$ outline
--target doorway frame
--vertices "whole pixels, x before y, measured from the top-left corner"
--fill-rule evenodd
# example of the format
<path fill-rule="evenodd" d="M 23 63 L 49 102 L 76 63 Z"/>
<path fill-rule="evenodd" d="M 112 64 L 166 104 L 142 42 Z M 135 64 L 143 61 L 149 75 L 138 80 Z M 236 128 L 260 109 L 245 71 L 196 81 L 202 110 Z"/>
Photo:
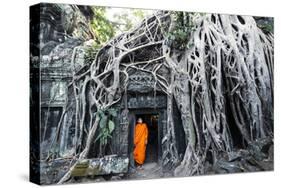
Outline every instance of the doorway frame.
<path fill-rule="evenodd" d="M 162 162 L 162 144 L 163 132 L 165 127 L 164 123 L 166 122 L 165 115 L 166 117 L 166 109 L 164 108 L 138 108 L 136 109 L 129 109 L 129 115 L 128 113 L 129 119 L 129 130 L 128 149 L 129 153 L 133 153 L 134 146 L 133 142 L 134 136 L 134 130 L 136 122 L 136 116 L 138 115 L 153 114 L 157 114 L 158 116 L 158 120 L 157 124 L 158 128 L 157 141 L 157 146 L 158 150 L 157 157 L 157 161 L 156 161 L 160 166 Z M 134 159 L 130 159 L 131 165 L 134 166 Z M 133 155 L 129 155 L 132 156 L 133 158 Z"/>

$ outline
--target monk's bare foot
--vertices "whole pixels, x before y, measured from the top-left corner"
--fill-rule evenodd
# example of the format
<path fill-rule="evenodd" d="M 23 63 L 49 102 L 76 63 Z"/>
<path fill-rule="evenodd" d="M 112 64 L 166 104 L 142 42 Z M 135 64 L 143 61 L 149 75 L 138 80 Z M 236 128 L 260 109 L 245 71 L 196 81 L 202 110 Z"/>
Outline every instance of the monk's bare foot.
<path fill-rule="evenodd" d="M 137 170 L 143 170 L 143 169 L 142 165 L 138 165 L 140 166 L 137 166 Z"/>

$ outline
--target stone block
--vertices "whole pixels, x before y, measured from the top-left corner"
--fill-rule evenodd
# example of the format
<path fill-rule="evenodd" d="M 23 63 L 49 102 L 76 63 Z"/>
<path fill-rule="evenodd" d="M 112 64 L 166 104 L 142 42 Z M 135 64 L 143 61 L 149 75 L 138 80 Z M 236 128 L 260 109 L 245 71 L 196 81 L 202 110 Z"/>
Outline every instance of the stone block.
<path fill-rule="evenodd" d="M 129 160 L 127 157 L 123 157 L 115 155 L 108 155 L 110 156 L 105 156 L 101 158 L 87 159 L 81 161 L 76 164 L 71 174 L 72 177 L 93 176 L 99 175 L 118 174 L 123 173 L 127 173 L 128 170 Z"/>

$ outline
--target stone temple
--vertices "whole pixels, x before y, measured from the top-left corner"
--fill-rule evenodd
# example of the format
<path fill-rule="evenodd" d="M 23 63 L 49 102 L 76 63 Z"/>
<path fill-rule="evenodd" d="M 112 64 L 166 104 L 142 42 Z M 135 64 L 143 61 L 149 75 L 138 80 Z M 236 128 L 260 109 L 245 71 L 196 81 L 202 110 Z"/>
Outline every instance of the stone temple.
<path fill-rule="evenodd" d="M 86 127 L 82 132 L 77 132 L 77 123 L 73 117 L 79 112 L 73 107 L 77 101 L 76 90 L 72 88 L 73 78 L 86 74 L 94 58 L 89 55 L 97 52 L 90 51 L 95 35 L 90 26 L 96 13 L 88 6 L 57 4 L 41 4 L 33 6 L 30 13 L 30 36 L 31 40 L 30 47 L 30 62 L 31 102 L 30 106 L 31 134 L 31 171 L 32 181 L 42 184 L 48 184 L 57 183 L 65 174 L 73 163 L 72 159 L 80 153 L 87 143 L 87 138 L 82 135 L 91 131 Z M 115 125 L 114 130 L 102 156 L 99 155 L 99 144 L 91 144 L 87 158 L 77 163 L 71 174 L 73 182 L 83 182 L 85 177 L 93 177 L 96 181 L 127 179 L 173 176 L 172 170 L 184 157 L 188 143 L 182 120 L 181 107 L 175 100 L 171 100 L 165 92 L 155 86 L 155 77 L 144 71 L 136 70 L 129 73 L 126 89 L 120 93 L 121 99 L 112 106 L 116 111 L 116 116 L 113 120 Z M 229 154 L 229 158 L 224 161 L 225 156 L 221 156 L 222 160 L 216 163 L 214 168 L 206 167 L 208 173 L 242 172 L 241 169 L 234 168 L 232 164 L 244 164 L 242 159 L 254 155 L 255 160 L 261 161 L 266 157 L 270 164 L 264 163 L 258 167 L 247 166 L 249 171 L 268 170 L 273 169 L 273 140 L 268 138 L 249 143 L 246 150 L 236 150 Z M 145 163 L 149 164 L 144 174 L 137 174 L 133 157 L 134 143 L 134 131 L 136 123 L 139 116 L 147 123 L 149 132 Z M 166 143 L 169 127 L 168 121 L 173 121 L 175 128 L 173 133 L 174 137 L 172 150 L 177 154 L 177 160 L 171 162 L 172 158 L 166 151 L 171 145 Z M 233 126 L 230 131 L 232 135 L 235 134 L 234 146 L 239 148 L 243 145 L 242 136 L 237 127 Z M 156 49 L 150 49 L 138 53 L 135 58 L 140 59 L 148 54 L 159 53 Z M 163 66 L 160 70 L 162 76 L 168 80 L 171 80 L 171 71 Z M 263 24 L 272 23 L 271 19 L 256 18 L 257 22 Z M 75 136 L 81 134 L 81 146 L 77 148 Z M 174 75 L 179 80 L 185 79 L 184 75 Z M 85 122 L 90 125 L 92 121 L 86 117 Z M 76 56 L 72 56 L 75 49 L 76 49 Z M 211 159 L 209 151 L 206 156 Z M 98 138 L 98 130 L 94 136 Z M 153 170 L 158 173 L 149 174 Z M 266 155 L 260 154 L 266 150 Z M 170 112 L 172 120 L 168 118 Z M 87 104 L 85 108 L 90 108 Z M 82 81 L 78 83 L 83 85 Z"/>
<path fill-rule="evenodd" d="M 86 6 L 75 6 L 48 4 L 42 4 L 40 7 L 40 46 L 31 49 L 35 51 L 32 54 L 35 65 L 37 58 L 36 53 L 40 52 L 41 57 L 40 62 L 40 88 L 41 94 L 40 98 L 41 102 L 41 127 L 40 131 L 41 135 L 41 157 L 46 157 L 51 143 L 55 135 L 57 126 L 61 117 L 63 109 L 66 104 L 66 100 L 73 100 L 72 96 L 67 97 L 67 87 L 72 78 L 71 61 L 72 52 L 74 47 L 84 45 L 76 60 L 75 66 L 77 72 L 82 71 L 85 66 L 85 50 L 89 42 L 85 42 L 93 37 L 87 27 L 79 28 L 79 23 L 87 26 L 90 22 L 92 11 L 88 10 Z M 131 162 L 133 161 L 132 157 L 133 145 L 133 132 L 137 117 L 142 117 L 149 126 L 149 137 L 150 139 L 147 150 L 149 154 L 147 160 L 149 162 L 157 162 L 161 163 L 162 151 L 161 142 L 165 133 L 167 110 L 167 96 L 163 93 L 155 91 L 153 79 L 151 75 L 136 71 L 130 78 L 127 93 L 120 102 L 115 105 L 118 110 L 116 121 L 117 125 L 112 138 L 110 154 L 115 154 L 119 156 L 129 156 Z M 60 142 L 60 152 L 65 155 L 71 154 L 73 146 L 74 124 L 70 122 L 62 131 L 63 136 Z M 176 133 L 178 139 L 178 143 L 184 142 L 184 137 L 182 129 L 178 129 Z M 176 105 L 174 105 L 175 121 L 178 125 L 181 123 Z M 178 149 L 182 155 L 186 146 L 177 144 Z M 78 23 L 73 23 L 69 22 L 70 17 Z M 68 39 L 67 35 L 74 36 Z M 35 24 L 34 27 L 39 27 Z"/>

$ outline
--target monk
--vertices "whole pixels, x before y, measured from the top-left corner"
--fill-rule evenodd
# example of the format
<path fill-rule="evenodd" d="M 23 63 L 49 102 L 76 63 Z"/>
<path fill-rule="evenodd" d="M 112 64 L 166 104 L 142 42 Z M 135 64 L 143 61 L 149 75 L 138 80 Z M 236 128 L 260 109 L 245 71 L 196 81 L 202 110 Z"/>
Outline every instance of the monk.
<path fill-rule="evenodd" d="M 144 122 L 143 124 L 142 118 L 138 118 L 137 123 L 135 127 L 134 144 L 135 145 L 134 152 L 134 159 L 138 166 L 138 169 L 142 169 L 142 166 L 145 160 L 146 147 L 147 143 L 148 135 L 148 129 L 146 124 Z"/>

